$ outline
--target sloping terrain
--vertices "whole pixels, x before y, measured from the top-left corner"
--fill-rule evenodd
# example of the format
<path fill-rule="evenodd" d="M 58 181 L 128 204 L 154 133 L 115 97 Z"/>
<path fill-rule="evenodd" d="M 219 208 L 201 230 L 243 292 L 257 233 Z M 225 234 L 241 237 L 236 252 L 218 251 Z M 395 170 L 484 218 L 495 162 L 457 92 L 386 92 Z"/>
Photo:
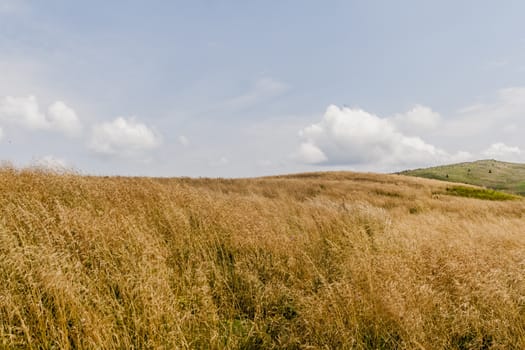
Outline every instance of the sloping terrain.
<path fill-rule="evenodd" d="M 403 171 L 398 174 L 421 177 L 446 181 L 470 184 L 500 190 L 506 191 L 517 194 L 525 195 L 525 164 L 504 162 L 493 160 L 478 160 L 480 161 L 462 163 L 435 167 L 411 170 Z"/>
<path fill-rule="evenodd" d="M 481 190 L 465 186 L 452 193 L 448 183 L 406 176 L 347 173 L 319 173 L 255 179 L 166 179 L 82 176 L 5 168 L 0 171 L 0 348 L 67 349 L 238 349 L 311 349 L 324 348 L 389 349 L 525 349 L 525 200 L 513 197 L 503 201 L 470 198 Z"/>

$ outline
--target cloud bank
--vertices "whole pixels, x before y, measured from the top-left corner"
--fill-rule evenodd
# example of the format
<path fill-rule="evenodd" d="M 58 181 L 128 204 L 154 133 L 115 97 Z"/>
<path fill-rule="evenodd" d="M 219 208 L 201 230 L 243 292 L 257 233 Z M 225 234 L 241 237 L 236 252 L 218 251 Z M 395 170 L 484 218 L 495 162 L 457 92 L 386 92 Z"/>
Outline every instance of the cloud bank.
<path fill-rule="evenodd" d="M 382 118 L 361 109 L 341 108 L 331 104 L 327 109 L 321 121 L 302 129 L 299 134 L 303 141 L 299 147 L 298 158 L 304 162 L 312 164 L 341 165 L 356 164 L 354 165 L 381 164 L 385 166 L 422 165 L 438 162 L 460 161 L 469 159 L 471 155 L 466 152 L 449 153 L 444 150 L 426 142 L 418 136 L 409 136 L 401 130 L 416 130 L 433 127 L 440 119 L 438 114 L 425 107 L 418 106 L 404 115 L 396 115 L 390 118 Z"/>

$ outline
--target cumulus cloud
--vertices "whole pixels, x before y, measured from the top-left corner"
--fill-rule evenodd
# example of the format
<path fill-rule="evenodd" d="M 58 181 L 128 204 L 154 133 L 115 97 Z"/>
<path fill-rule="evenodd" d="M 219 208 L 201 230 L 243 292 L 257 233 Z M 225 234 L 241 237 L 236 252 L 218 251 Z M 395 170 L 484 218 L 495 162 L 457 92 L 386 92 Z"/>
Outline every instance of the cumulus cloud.
<path fill-rule="evenodd" d="M 90 149 L 97 153 L 108 155 L 125 156 L 135 156 L 158 147 L 161 143 L 161 136 L 149 127 L 137 121 L 133 118 L 119 117 L 110 122 L 104 122 L 93 126 L 89 145 Z"/>
<path fill-rule="evenodd" d="M 496 159 L 501 160 L 516 161 L 521 159 L 522 152 L 520 148 L 515 146 L 509 146 L 501 142 L 493 144 L 481 154 L 485 156 Z"/>
<path fill-rule="evenodd" d="M 57 101 L 48 107 L 48 116 L 49 124 L 54 128 L 68 135 L 76 135 L 80 132 L 81 128 L 76 112 L 61 101 Z"/>
<path fill-rule="evenodd" d="M 78 134 L 82 127 L 78 117 L 74 110 L 69 107 L 62 101 L 57 101 L 50 105 L 48 109 L 47 114 L 41 111 L 37 100 L 35 96 L 19 97 L 6 96 L 0 99 L 0 122 L 16 125 L 33 130 L 53 130 L 63 133 L 68 136 L 73 136 Z"/>
<path fill-rule="evenodd" d="M 187 147 L 189 144 L 189 140 L 186 136 L 182 135 L 180 136 L 179 136 L 178 140 L 181 145 L 185 147 Z"/>
<path fill-rule="evenodd" d="M 441 120 L 440 114 L 425 106 L 417 105 L 405 113 L 401 114 L 397 114 L 390 118 L 387 118 L 394 124 L 398 130 L 408 134 L 416 134 L 420 132 L 434 129 L 440 124 Z"/>
<path fill-rule="evenodd" d="M 328 159 L 322 150 L 317 147 L 313 142 L 309 141 L 310 142 L 303 142 L 300 146 L 299 153 L 300 159 L 307 163 L 311 164 L 320 163 L 327 161 Z"/>
<path fill-rule="evenodd" d="M 311 125 L 301 130 L 301 143 L 296 154 L 304 163 L 331 165 L 364 165 L 360 168 L 383 169 L 392 169 L 409 166 L 422 166 L 440 163 L 449 163 L 484 158 L 512 161 L 525 161 L 525 146 L 522 135 L 525 128 L 525 87 L 510 87 L 498 91 L 494 97 L 462 108 L 445 117 L 425 106 L 416 105 L 407 112 L 382 118 L 362 110 L 330 106 L 320 122 Z M 471 153 L 453 151 L 467 146 Z M 446 142 L 447 150 L 438 146 Z"/>
<path fill-rule="evenodd" d="M 415 109 L 404 117 L 382 118 L 361 109 L 340 108 L 331 104 L 326 111 L 322 120 L 301 130 L 299 134 L 303 141 L 297 154 L 299 159 L 306 163 L 339 165 L 348 164 L 380 164 L 389 166 L 406 165 L 420 165 L 446 161 L 458 161 L 467 159 L 471 156 L 466 152 L 451 154 L 424 141 L 419 137 L 406 135 L 399 130 L 394 119 L 401 120 L 415 119 L 416 112 L 423 111 L 426 119 L 425 125 L 437 117 L 421 107 Z"/>
<path fill-rule="evenodd" d="M 48 122 L 45 115 L 40 112 L 38 102 L 34 96 L 22 97 L 17 97 L 7 96 L 0 99 L 0 119 L 1 121 L 20 125 L 30 129 L 44 129 L 48 127 Z"/>

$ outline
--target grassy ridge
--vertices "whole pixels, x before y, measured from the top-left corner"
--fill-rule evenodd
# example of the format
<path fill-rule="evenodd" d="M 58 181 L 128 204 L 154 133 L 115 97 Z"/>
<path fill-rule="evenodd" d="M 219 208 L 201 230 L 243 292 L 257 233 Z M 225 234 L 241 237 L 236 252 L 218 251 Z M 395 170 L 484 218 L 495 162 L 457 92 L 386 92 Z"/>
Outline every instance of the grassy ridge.
<path fill-rule="evenodd" d="M 87 177 L 5 168 L 0 171 L 0 313 L 0 348 L 68 349 L 281 348 L 434 349 L 525 348 L 525 276 L 525 238 L 524 201 L 490 201 L 446 195 L 446 183 L 393 175 L 334 173 L 242 180 L 118 178 Z"/>
<path fill-rule="evenodd" d="M 480 161 L 461 163 L 449 165 L 404 171 L 399 174 L 453 182 L 457 182 L 486 187 L 497 190 L 501 190 L 521 195 L 525 195 L 525 164 L 512 163 L 493 160 L 480 160 Z"/>

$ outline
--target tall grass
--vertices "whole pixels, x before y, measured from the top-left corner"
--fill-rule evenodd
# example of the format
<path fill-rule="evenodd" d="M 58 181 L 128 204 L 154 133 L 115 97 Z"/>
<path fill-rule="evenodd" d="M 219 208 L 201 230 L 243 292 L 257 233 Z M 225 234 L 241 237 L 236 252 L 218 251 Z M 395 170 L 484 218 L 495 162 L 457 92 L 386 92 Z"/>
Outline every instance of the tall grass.
<path fill-rule="evenodd" d="M 525 206 L 523 200 L 501 202 L 442 195 L 447 185 L 436 181 L 385 175 L 338 173 L 242 180 L 118 178 L 91 177 L 3 167 L 0 172 L 0 348 L 59 349 L 173 349 L 272 348 L 305 349 L 328 348 L 383 349 L 525 349 Z"/>

